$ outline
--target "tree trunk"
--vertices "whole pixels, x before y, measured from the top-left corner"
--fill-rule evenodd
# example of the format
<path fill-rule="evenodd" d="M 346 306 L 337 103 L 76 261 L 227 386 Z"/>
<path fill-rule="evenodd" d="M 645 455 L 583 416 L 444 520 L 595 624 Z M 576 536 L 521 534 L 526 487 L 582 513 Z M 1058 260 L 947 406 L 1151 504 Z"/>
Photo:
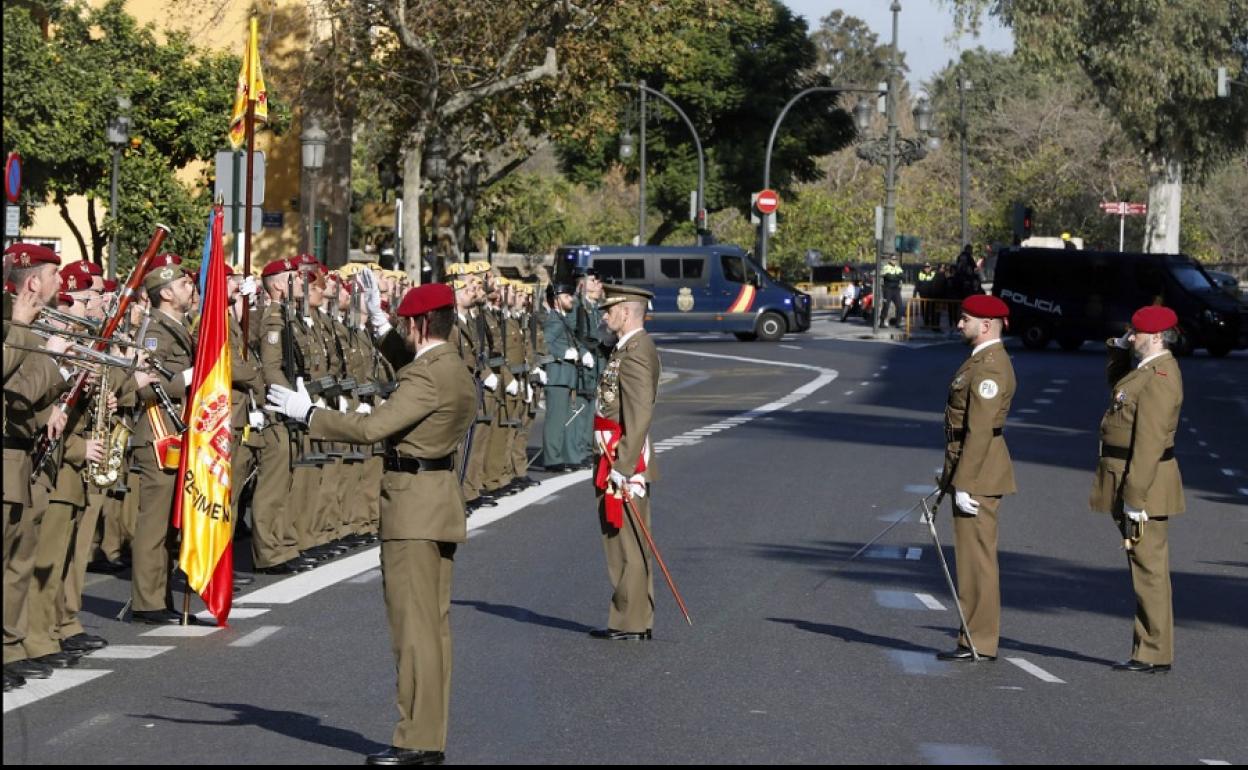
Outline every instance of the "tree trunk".
<path fill-rule="evenodd" d="M 409 133 L 404 145 L 403 156 L 403 170 L 402 254 L 396 254 L 398 268 L 407 273 L 418 285 L 421 281 L 422 265 L 421 209 L 422 184 L 421 171 L 424 136 L 423 130 L 417 130 Z"/>
<path fill-rule="evenodd" d="M 646 245 L 661 245 L 665 239 L 671 235 L 675 230 L 678 223 L 671 220 L 663 219 L 650 236 Z"/>
<path fill-rule="evenodd" d="M 86 243 L 82 234 L 70 215 L 67 204 L 67 200 L 62 192 L 57 192 L 54 199 L 63 220 L 69 228 L 75 239 L 79 247 L 83 259 L 88 259 L 90 253 L 87 248 Z"/>
<path fill-rule="evenodd" d="M 1143 246 L 1144 252 L 1175 254 L 1179 252 L 1181 213 L 1182 179 L 1182 161 L 1161 157 L 1153 157 L 1148 164 L 1149 195 L 1146 228 Z"/>

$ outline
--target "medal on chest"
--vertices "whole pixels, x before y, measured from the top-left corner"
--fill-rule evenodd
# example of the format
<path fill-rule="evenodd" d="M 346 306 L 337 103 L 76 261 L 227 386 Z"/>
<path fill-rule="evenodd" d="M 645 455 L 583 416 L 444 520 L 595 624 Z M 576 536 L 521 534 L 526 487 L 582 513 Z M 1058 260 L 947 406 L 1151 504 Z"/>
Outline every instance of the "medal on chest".
<path fill-rule="evenodd" d="M 1110 407 L 1110 412 L 1117 412 L 1123 409 L 1127 401 L 1127 393 L 1123 390 L 1118 390 L 1114 392 Z"/>
<path fill-rule="evenodd" d="M 612 357 L 603 373 L 598 386 L 597 395 L 598 401 L 605 406 L 613 406 L 617 400 L 619 392 L 619 372 L 620 360 Z"/>

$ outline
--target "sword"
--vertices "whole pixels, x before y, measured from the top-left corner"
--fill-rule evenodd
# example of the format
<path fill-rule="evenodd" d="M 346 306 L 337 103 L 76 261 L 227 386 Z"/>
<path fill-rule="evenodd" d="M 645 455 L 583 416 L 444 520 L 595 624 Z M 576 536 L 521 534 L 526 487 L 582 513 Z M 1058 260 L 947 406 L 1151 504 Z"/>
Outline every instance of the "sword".
<path fill-rule="evenodd" d="M 574 411 L 565 423 L 563 427 L 567 428 L 573 420 L 577 418 L 579 415 L 585 408 L 588 402 L 589 401 L 585 401 Z"/>
<path fill-rule="evenodd" d="M 842 569 L 857 558 L 869 548 L 893 529 L 908 518 L 910 514 L 917 510 L 920 506 L 924 506 L 927 500 L 941 493 L 939 486 L 923 497 L 913 506 L 902 514 L 884 529 L 858 549 L 856 552 L 846 559 L 838 569 Z"/>
<path fill-rule="evenodd" d="M 920 502 L 924 510 L 922 521 L 928 524 L 929 530 L 946 580 L 955 605 L 963 634 L 971 651 L 974 662 L 979 662 L 980 658 L 971 636 L 954 582 L 938 538 L 935 522 L 935 514 L 944 495 L 943 490 L 937 498 L 935 508 L 928 506 L 927 497 L 922 498 Z"/>

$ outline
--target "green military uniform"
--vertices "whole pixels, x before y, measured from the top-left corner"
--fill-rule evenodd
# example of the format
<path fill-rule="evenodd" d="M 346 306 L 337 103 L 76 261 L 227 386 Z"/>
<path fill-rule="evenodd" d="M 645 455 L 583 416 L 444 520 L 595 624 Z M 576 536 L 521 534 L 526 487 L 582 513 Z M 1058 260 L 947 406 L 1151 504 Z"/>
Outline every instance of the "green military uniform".
<path fill-rule="evenodd" d="M 371 414 L 343 414 L 330 410 L 314 410 L 308 430 L 312 438 L 370 444 L 388 439 L 400 459 L 388 461 L 381 497 L 381 557 L 386 605 L 398 673 L 398 702 L 400 717 L 391 744 L 403 749 L 445 751 L 448 720 L 451 665 L 451 642 L 449 620 L 452 567 L 456 545 L 467 540 L 465 510 L 452 458 L 476 412 L 474 385 L 454 347 L 443 343 L 427 349 L 398 373 L 398 390 Z M 438 468 L 410 472 L 414 463 Z"/>
<path fill-rule="evenodd" d="M 1148 512 L 1148 520 L 1139 526 L 1140 538 L 1127 553 L 1137 603 L 1131 659 L 1148 664 L 1169 666 L 1173 660 L 1173 616 L 1168 548 L 1168 519 L 1186 511 L 1181 474 L 1173 451 L 1183 397 L 1182 377 L 1176 359 L 1167 351 L 1132 368 L 1130 350 L 1117 347 L 1110 342 L 1107 372 L 1112 400 L 1100 423 L 1100 455 L 1089 505 L 1094 512 L 1111 514 L 1121 528 L 1125 505 Z"/>
<path fill-rule="evenodd" d="M 968 493 L 980 504 L 977 515 L 968 514 L 953 506 L 958 588 L 968 627 L 978 653 L 995 657 L 999 641 L 1000 621 L 1000 595 L 997 553 L 999 507 L 1002 496 L 1016 492 L 1012 464 L 1003 432 L 1016 384 L 1013 368 L 1003 345 L 996 340 L 978 347 L 959 368 L 951 384 L 944 419 L 946 445 L 942 484 L 945 491 L 960 490 Z M 959 647 L 969 647 L 966 638 L 960 635 Z"/>
<path fill-rule="evenodd" d="M 543 429 L 543 463 L 548 467 L 580 464 L 585 458 L 578 435 L 568 422 L 579 405 L 585 412 L 590 411 L 583 399 L 579 398 L 577 389 L 580 365 L 572 328 L 572 320 L 559 309 L 552 309 L 546 316 L 544 327 L 546 340 L 553 359 L 547 366 L 546 411 Z M 577 360 L 567 360 L 564 355 L 569 349 L 576 353 Z"/>
<path fill-rule="evenodd" d="M 171 565 L 171 552 L 175 545 L 171 527 L 171 513 L 177 481 L 177 468 L 162 469 L 153 445 L 158 429 L 171 433 L 166 417 L 157 404 L 157 397 L 150 387 L 140 391 L 139 396 L 146 409 L 139 419 L 133 435 L 136 445 L 135 456 L 142 488 L 131 548 L 132 556 L 132 597 L 134 610 L 148 612 L 172 609 L 172 598 L 168 584 Z M 181 413 L 188 386 L 182 372 L 194 366 L 195 342 L 182 320 L 157 309 L 152 312 L 145 339 L 140 342 L 147 352 L 160 360 L 174 376 L 168 380 L 158 375 L 176 410 Z M 157 270 L 173 272 L 177 268 L 165 267 Z"/>
<path fill-rule="evenodd" d="M 598 415 L 619 425 L 622 429 L 611 466 L 626 478 L 643 481 L 648 494 L 632 498 L 632 507 L 649 529 L 651 505 L 650 483 L 657 479 L 649 438 L 649 429 L 653 419 L 661 371 L 660 359 L 653 339 L 642 329 L 624 336 L 611 353 L 597 390 Z M 622 632 L 648 634 L 653 627 L 654 607 L 653 576 L 646 553 L 642 535 L 626 511 L 622 527 L 616 528 L 608 521 L 607 498 L 613 491 L 600 489 L 598 495 L 599 513 L 609 578 L 613 588 L 607 629 Z M 610 287 L 607 292 L 609 302 L 615 291 L 626 287 Z M 626 300 L 636 300 L 636 296 L 628 294 Z"/>
<path fill-rule="evenodd" d="M 590 457 L 595 451 L 593 436 L 593 420 L 595 405 L 592 400 L 596 397 L 599 382 L 607 364 L 604 347 L 605 329 L 602 324 L 603 312 L 600 305 L 578 294 L 575 312 L 576 332 L 580 353 L 589 352 L 594 360 L 590 367 L 581 366 L 578 370 L 580 381 L 579 389 L 581 397 L 589 400 L 587 407 L 573 421 L 569 427 L 573 432 L 573 439 L 577 444 L 579 457 Z"/>

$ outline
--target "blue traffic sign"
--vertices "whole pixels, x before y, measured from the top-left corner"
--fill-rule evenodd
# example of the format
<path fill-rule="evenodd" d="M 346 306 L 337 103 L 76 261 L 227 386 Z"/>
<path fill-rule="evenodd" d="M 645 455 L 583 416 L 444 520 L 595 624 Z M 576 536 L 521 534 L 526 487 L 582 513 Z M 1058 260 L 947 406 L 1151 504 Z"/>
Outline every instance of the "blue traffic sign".
<path fill-rule="evenodd" d="M 21 158 L 18 153 L 14 152 L 9 154 L 5 168 L 5 190 L 7 199 L 9 203 L 18 203 L 21 187 Z"/>

